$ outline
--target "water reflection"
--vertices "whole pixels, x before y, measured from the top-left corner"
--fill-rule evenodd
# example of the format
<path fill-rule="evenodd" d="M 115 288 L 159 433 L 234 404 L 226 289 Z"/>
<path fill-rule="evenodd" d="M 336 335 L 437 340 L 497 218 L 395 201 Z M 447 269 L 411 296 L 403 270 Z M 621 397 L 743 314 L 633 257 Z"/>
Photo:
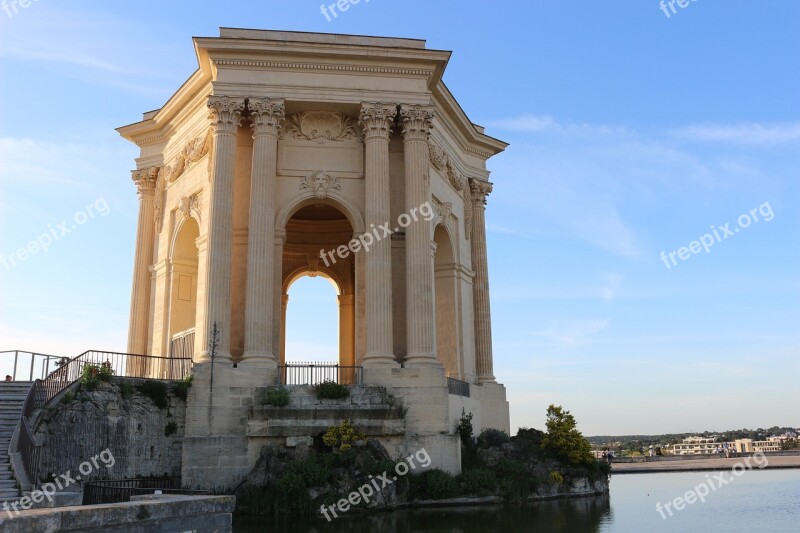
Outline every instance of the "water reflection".
<path fill-rule="evenodd" d="M 436 532 L 459 533 L 480 533 L 493 532 L 512 533 L 533 531 L 547 533 L 599 532 L 601 523 L 610 519 L 610 498 L 606 495 L 598 497 L 548 501 L 522 506 L 496 507 L 448 508 L 408 510 L 386 513 L 343 517 L 329 523 L 323 519 L 319 521 L 304 521 L 296 519 L 274 523 L 236 524 L 233 529 L 237 533 L 251 533 L 267 531 L 279 531 L 289 533 L 339 532 L 370 533 L 377 531 L 384 533 L 423 533 Z"/>

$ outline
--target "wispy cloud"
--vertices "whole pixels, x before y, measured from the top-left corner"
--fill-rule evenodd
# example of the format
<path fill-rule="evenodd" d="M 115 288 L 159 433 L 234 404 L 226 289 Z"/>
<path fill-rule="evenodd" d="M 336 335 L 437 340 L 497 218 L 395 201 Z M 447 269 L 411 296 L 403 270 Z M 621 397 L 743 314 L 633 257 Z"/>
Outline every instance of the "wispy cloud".
<path fill-rule="evenodd" d="M 599 135 L 618 135 L 626 132 L 625 127 L 608 125 L 598 125 L 583 123 L 562 122 L 551 116 L 544 116 L 528 114 L 517 117 L 488 121 L 487 126 L 504 130 L 535 133 L 594 136 Z"/>
<path fill-rule="evenodd" d="M 610 325 L 610 320 L 604 319 L 590 319 L 586 320 L 573 320 L 556 323 L 545 329 L 530 332 L 531 335 L 543 338 L 565 347 L 574 347 L 586 345 L 592 343 L 592 337 L 606 329 Z"/>
<path fill-rule="evenodd" d="M 684 141 L 718 143 L 728 143 L 745 145 L 776 146 L 800 142 L 800 123 L 770 124 L 748 123 L 720 125 L 711 124 L 693 125 L 673 130 L 669 133 L 675 138 Z"/>

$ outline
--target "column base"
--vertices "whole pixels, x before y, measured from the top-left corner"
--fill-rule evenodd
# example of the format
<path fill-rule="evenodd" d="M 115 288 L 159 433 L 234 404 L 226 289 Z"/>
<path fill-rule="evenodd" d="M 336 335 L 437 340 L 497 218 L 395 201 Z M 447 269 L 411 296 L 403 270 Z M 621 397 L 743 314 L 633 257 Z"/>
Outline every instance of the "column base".
<path fill-rule="evenodd" d="M 215 365 L 220 364 L 233 364 L 231 353 L 219 352 L 215 356 L 214 361 Z M 211 362 L 211 354 L 207 351 L 203 351 L 196 357 L 195 363 L 203 364 Z"/>
<path fill-rule="evenodd" d="M 442 364 L 438 360 L 435 355 L 429 354 L 418 354 L 414 355 L 408 355 L 405 360 L 404 367 L 429 367 L 444 368 Z"/>
<path fill-rule="evenodd" d="M 396 360 L 394 354 L 384 354 L 382 355 L 365 355 L 363 360 L 362 365 L 366 367 L 399 368 L 399 364 Z"/>
<path fill-rule="evenodd" d="M 278 365 L 274 355 L 265 353 L 257 353 L 245 353 L 242 358 L 238 366 L 241 368 L 247 366 L 247 367 L 270 368 L 276 368 Z"/>
<path fill-rule="evenodd" d="M 495 384 L 497 383 L 496 378 L 495 376 L 491 375 L 489 376 L 478 376 L 477 380 L 478 384 Z"/>

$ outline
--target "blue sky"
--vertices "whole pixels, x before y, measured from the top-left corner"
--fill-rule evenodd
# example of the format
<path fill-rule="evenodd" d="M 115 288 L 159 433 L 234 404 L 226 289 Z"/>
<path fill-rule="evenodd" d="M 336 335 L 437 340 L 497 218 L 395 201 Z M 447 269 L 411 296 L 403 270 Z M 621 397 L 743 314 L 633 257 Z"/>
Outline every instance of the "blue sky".
<path fill-rule="evenodd" d="M 586 434 L 650 433 L 800 424 L 796 405 L 800 405 L 800 179 L 800 3 L 793 1 L 697 0 L 667 18 L 656 0 L 609 2 L 544 1 L 448 2 L 377 0 L 356 5 L 329 23 L 319 10 L 320 1 L 153 2 L 37 0 L 11 16 L 0 10 L 0 254 L 6 259 L 44 232 L 57 236 L 47 249 L 6 268 L 0 257 L 0 349 L 16 348 L 72 355 L 90 348 L 125 350 L 137 203 L 129 172 L 138 150 L 118 136 L 113 128 L 139 120 L 143 111 L 159 108 L 196 68 L 191 36 L 216 36 L 219 25 L 427 38 L 429 47 L 455 51 L 444 80 L 472 119 L 512 146 L 489 163 L 495 188 L 487 210 L 496 376 L 508 387 L 513 426 L 543 426 L 547 404 L 561 404 L 573 411 Z M 336 352 L 334 292 L 324 280 L 303 279 L 291 289 L 289 352 L 316 360 Z M 660 258 L 729 223 L 734 235 L 668 268 Z M 312 312 L 331 325 L 314 336 L 306 321 Z M 739 217 L 761 207 L 758 222 L 739 228 Z M 61 236 L 62 220 L 75 229 Z"/>

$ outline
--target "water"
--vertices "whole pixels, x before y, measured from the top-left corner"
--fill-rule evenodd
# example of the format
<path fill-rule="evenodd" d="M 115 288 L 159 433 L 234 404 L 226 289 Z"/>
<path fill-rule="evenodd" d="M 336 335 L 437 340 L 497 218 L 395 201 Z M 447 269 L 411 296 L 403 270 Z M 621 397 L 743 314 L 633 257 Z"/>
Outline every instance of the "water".
<path fill-rule="evenodd" d="M 296 533 L 339 532 L 360 533 L 435 533 L 517 533 L 526 532 L 549 533 L 671 533 L 716 532 L 779 533 L 800 531 L 800 470 L 752 470 L 709 493 L 704 503 L 698 501 L 671 515 L 664 511 L 664 520 L 656 509 L 656 504 L 669 502 L 702 484 L 713 483 L 716 489 L 719 482 L 712 479 L 717 473 L 678 473 L 612 475 L 610 496 L 542 502 L 526 506 L 428 509 L 345 517 L 329 523 L 323 520 L 284 522 L 234 527 L 235 533 L 276 532 Z M 725 479 L 733 478 L 726 472 Z"/>

